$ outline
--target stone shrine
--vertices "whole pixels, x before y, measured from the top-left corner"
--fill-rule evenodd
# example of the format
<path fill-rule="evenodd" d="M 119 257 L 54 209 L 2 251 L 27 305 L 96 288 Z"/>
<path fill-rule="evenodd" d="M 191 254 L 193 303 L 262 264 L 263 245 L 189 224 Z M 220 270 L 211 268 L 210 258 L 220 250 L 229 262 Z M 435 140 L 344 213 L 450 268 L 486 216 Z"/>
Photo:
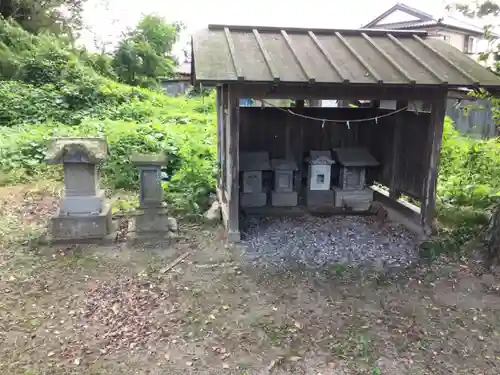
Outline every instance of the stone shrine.
<path fill-rule="evenodd" d="M 58 138 L 52 140 L 48 146 L 46 162 L 50 164 L 63 164 L 64 176 L 64 192 L 60 202 L 60 208 L 57 216 L 53 217 L 51 223 L 52 240 L 74 240 L 97 239 L 106 237 L 112 231 L 111 218 L 111 208 L 105 201 L 104 191 L 100 189 L 98 165 L 107 157 L 107 144 L 104 139 L 96 138 Z"/>
<path fill-rule="evenodd" d="M 167 164 L 167 157 L 162 154 L 155 155 L 133 154 L 130 159 L 133 165 L 137 167 L 139 171 L 139 180 L 140 184 L 139 199 L 139 208 L 135 215 L 134 228 L 129 231 L 134 232 L 139 236 L 144 235 L 148 236 L 153 235 L 163 235 L 177 231 L 177 224 L 175 219 L 168 217 L 166 207 L 163 201 L 163 189 L 161 185 L 161 167 Z"/>
<path fill-rule="evenodd" d="M 346 210 L 359 211 L 365 211 L 369 209 L 373 199 L 373 191 L 366 187 L 366 168 L 380 165 L 375 158 L 371 155 L 367 149 L 363 148 L 338 148 L 333 150 L 335 160 L 341 165 L 339 176 L 339 186 L 333 188 L 335 196 L 335 206 L 345 208 Z"/>
<path fill-rule="evenodd" d="M 243 207 L 261 207 L 266 205 L 267 199 L 267 193 L 264 189 L 263 182 L 263 172 L 271 169 L 269 158 L 269 154 L 266 152 L 242 152 L 240 155 L 240 170 L 242 173 L 242 191 L 240 194 L 240 205 Z"/>
<path fill-rule="evenodd" d="M 308 178 L 308 188 L 306 194 L 306 204 L 309 209 L 326 209 L 334 207 L 334 195 L 331 189 L 331 173 L 332 165 L 335 163 L 331 155 L 331 151 L 319 151 L 311 150 L 308 158 L 307 159 L 309 165 Z"/>
<path fill-rule="evenodd" d="M 274 187 L 271 196 L 271 201 L 273 206 L 282 207 L 290 207 L 297 206 L 298 202 L 298 193 L 294 189 L 294 173 L 298 168 L 297 164 L 294 160 L 280 159 L 271 159 L 271 167 L 274 172 Z"/>

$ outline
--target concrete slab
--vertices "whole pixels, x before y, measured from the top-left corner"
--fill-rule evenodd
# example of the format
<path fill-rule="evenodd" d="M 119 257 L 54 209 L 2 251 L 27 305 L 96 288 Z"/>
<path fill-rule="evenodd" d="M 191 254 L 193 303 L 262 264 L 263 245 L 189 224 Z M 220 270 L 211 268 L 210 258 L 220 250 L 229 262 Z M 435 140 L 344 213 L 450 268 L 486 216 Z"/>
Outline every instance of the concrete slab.
<path fill-rule="evenodd" d="M 306 204 L 308 209 L 314 210 L 318 210 L 329 209 L 335 207 L 334 194 L 332 190 L 307 190 L 306 195 Z"/>
<path fill-rule="evenodd" d="M 109 205 L 105 205 L 102 213 L 98 215 L 84 215 L 72 216 L 61 214 L 52 218 L 51 221 L 51 229 L 52 241 L 77 241 L 97 239 L 103 239 L 111 234 L 113 230 L 111 212 L 111 208 Z"/>
<path fill-rule="evenodd" d="M 271 194 L 271 201 L 273 206 L 280 207 L 290 207 L 297 206 L 298 202 L 298 193 L 296 192 L 279 192 L 273 191 Z"/>
<path fill-rule="evenodd" d="M 241 207 L 261 207 L 266 205 L 267 201 L 267 194 L 264 192 L 260 193 L 241 193 L 240 196 L 240 203 Z"/>
<path fill-rule="evenodd" d="M 333 189 L 335 200 L 335 207 L 343 207 L 347 210 L 358 211 L 366 211 L 370 209 L 371 204 L 373 201 L 373 191 L 368 188 L 361 190 L 344 190 L 338 187 L 333 187 Z"/>

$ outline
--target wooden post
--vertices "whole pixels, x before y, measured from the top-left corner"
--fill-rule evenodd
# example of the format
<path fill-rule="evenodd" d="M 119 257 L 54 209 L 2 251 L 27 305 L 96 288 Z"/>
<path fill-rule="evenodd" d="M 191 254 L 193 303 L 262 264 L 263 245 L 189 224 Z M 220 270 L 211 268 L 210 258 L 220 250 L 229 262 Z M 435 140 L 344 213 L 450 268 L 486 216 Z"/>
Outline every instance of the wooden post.
<path fill-rule="evenodd" d="M 218 191 L 221 187 L 222 171 L 221 172 L 222 164 L 222 155 L 223 151 L 222 149 L 222 145 L 223 131 L 222 133 L 223 125 L 223 120 L 222 97 L 222 87 L 217 85 L 216 90 L 216 101 L 217 123 L 217 174 L 216 187 Z"/>
<path fill-rule="evenodd" d="M 426 145 L 425 160 L 426 171 L 424 177 L 421 201 L 421 225 L 425 236 L 431 236 L 433 229 L 433 222 L 435 214 L 436 198 L 436 190 L 443 132 L 443 127 L 446 108 L 446 93 L 432 102 L 432 105 L 429 129 Z"/>
<path fill-rule="evenodd" d="M 227 236 L 228 242 L 232 243 L 240 241 L 239 220 L 239 130 L 240 126 L 239 121 L 239 99 L 235 94 L 230 85 L 229 87 L 228 104 L 228 121 L 227 126 L 228 136 L 227 140 L 228 152 L 228 205 Z"/>
<path fill-rule="evenodd" d="M 393 137 L 392 141 L 391 162 L 391 177 L 389 189 L 389 194 L 390 198 L 395 199 L 400 199 L 401 193 L 398 189 L 398 183 L 400 178 L 399 173 L 399 146 L 401 139 L 401 132 L 404 125 L 403 117 L 403 113 L 399 113 L 395 115 L 395 120 L 393 124 Z M 403 108 L 408 106 L 408 102 L 402 101 L 396 101 L 396 110 L 399 110 Z"/>

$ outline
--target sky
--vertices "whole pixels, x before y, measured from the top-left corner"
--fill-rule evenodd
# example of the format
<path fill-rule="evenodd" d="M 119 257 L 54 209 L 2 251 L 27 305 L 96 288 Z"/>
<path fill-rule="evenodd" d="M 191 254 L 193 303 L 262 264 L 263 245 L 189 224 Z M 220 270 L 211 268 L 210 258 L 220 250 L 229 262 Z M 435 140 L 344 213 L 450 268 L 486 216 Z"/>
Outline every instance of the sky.
<path fill-rule="evenodd" d="M 88 29 L 83 34 L 81 42 L 89 48 L 94 49 L 93 39 L 97 36 L 99 40 L 114 43 L 126 29 L 134 26 L 143 14 L 156 13 L 164 17 L 169 21 L 183 21 L 188 28 L 173 52 L 180 57 L 182 49 L 188 42 L 191 33 L 210 24 L 220 24 L 328 28 L 358 28 L 367 23 L 397 3 L 395 0 L 359 0 L 355 1 L 325 0 L 288 1 L 282 0 L 254 0 L 237 2 L 233 0 L 182 0 L 178 1 L 166 0 L 88 0 L 84 13 L 84 22 Z M 445 0 L 408 0 L 403 3 L 432 14 L 442 14 L 446 5 L 453 1 Z"/>

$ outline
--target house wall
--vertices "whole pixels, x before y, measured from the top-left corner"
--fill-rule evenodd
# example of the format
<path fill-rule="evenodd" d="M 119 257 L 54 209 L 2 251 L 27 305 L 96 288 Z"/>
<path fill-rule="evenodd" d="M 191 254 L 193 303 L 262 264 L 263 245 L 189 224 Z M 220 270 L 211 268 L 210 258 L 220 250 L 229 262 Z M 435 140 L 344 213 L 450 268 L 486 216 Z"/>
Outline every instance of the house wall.
<path fill-rule="evenodd" d="M 431 114 L 425 113 L 403 112 L 371 122 L 351 123 L 348 128 L 345 123 L 325 123 L 294 116 L 275 108 L 258 108 L 246 107 L 240 109 L 240 152 L 251 151 L 267 151 L 271 158 L 291 158 L 298 162 L 303 189 L 308 168 L 304 161 L 309 150 L 330 150 L 335 147 L 359 146 L 367 148 L 382 165 L 368 173 L 368 180 L 378 182 L 386 186 L 390 186 L 392 174 L 392 154 L 395 130 L 396 126 L 402 126 L 401 137 L 396 144 L 397 157 L 396 176 L 396 188 L 404 193 L 417 199 L 421 197 L 424 176 L 426 172 L 424 152 Z M 308 107 L 301 109 L 294 109 L 294 112 L 313 117 L 340 120 L 368 118 L 391 111 L 371 108 L 334 108 Z"/>
<path fill-rule="evenodd" d="M 163 83 L 162 81 L 162 86 L 165 93 L 170 96 L 175 96 L 184 95 L 188 90 L 191 86 L 190 82 L 188 81 L 164 81 Z"/>

